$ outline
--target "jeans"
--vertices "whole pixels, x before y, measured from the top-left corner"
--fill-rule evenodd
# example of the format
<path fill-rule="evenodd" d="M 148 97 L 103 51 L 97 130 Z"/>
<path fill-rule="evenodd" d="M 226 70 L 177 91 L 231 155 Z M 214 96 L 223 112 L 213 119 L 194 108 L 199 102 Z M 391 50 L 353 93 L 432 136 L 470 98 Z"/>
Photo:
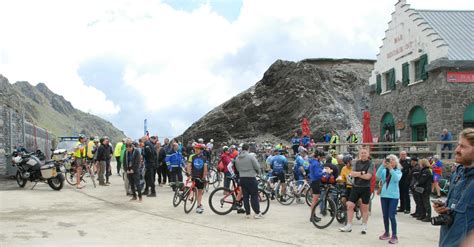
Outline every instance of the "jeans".
<path fill-rule="evenodd" d="M 395 216 L 397 211 L 398 199 L 388 198 L 381 198 L 381 202 L 383 217 L 384 224 L 385 230 L 385 234 L 389 235 L 389 222 L 390 220 L 392 231 L 392 237 L 396 237 L 397 235 L 397 225 Z"/>
<path fill-rule="evenodd" d="M 106 180 L 107 184 L 109 182 L 109 178 L 111 174 L 111 168 L 110 159 L 109 159 L 107 160 L 106 161 L 106 170 L 105 172 Z"/>
<path fill-rule="evenodd" d="M 155 176 L 156 170 L 152 165 L 148 165 L 147 167 L 146 165 L 145 176 L 145 180 L 146 184 L 145 191 L 148 191 L 149 188 L 153 194 L 156 193 L 155 188 Z"/>
<path fill-rule="evenodd" d="M 166 184 L 168 175 L 169 175 L 168 169 L 166 164 L 160 164 L 157 170 L 158 180 L 158 184 Z M 171 177 L 170 180 L 171 182 Z"/>
<path fill-rule="evenodd" d="M 450 151 L 452 150 L 452 144 L 443 144 L 441 150 L 443 151 L 447 149 Z M 445 153 L 442 153 L 441 156 L 442 159 L 446 158 L 445 157 Z M 448 159 L 451 159 L 452 155 L 450 152 L 448 155 Z"/>
<path fill-rule="evenodd" d="M 117 170 L 117 174 L 120 174 L 121 164 L 120 156 L 116 156 Z"/>
<path fill-rule="evenodd" d="M 246 215 L 250 215 L 250 203 L 255 214 L 260 214 L 260 207 L 259 203 L 258 186 L 257 181 L 255 177 L 241 177 L 240 180 L 240 184 L 242 188 L 243 196 L 243 201 L 246 214 Z"/>
<path fill-rule="evenodd" d="M 173 167 L 171 168 L 170 183 L 182 182 L 183 180 L 182 171 L 181 167 Z M 173 186 L 175 186 L 174 184 Z"/>
<path fill-rule="evenodd" d="M 128 179 L 131 186 L 131 189 L 133 197 L 136 198 L 137 194 L 136 192 L 138 192 L 138 197 L 141 198 L 142 196 L 141 192 L 140 185 L 139 175 L 137 171 L 134 171 L 137 173 L 129 174 L 128 175 Z"/>
<path fill-rule="evenodd" d="M 98 174 L 99 184 L 103 185 L 104 183 L 105 185 L 104 173 L 105 175 L 106 169 L 106 161 L 99 161 L 98 164 Z"/>

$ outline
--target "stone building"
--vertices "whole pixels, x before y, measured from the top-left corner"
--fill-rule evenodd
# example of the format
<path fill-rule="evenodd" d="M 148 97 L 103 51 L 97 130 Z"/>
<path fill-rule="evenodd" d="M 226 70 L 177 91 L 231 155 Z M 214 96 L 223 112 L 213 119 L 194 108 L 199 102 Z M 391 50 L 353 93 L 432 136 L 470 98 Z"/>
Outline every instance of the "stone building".
<path fill-rule="evenodd" d="M 397 2 L 383 40 L 369 83 L 373 89 L 371 93 L 371 128 L 374 136 L 379 136 L 379 141 L 383 141 L 384 132 L 389 131 L 395 141 L 432 141 L 439 140 L 442 131 L 445 127 L 455 135 L 465 127 L 474 127 L 474 11 L 423 10 L 413 9 L 403 0 Z"/>

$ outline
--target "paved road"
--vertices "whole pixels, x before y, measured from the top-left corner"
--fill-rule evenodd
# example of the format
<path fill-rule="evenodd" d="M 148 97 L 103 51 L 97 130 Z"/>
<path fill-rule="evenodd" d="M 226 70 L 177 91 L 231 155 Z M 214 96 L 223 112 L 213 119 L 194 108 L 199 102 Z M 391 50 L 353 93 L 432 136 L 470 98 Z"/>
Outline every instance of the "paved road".
<path fill-rule="evenodd" d="M 143 203 L 129 202 L 129 198 L 124 195 L 123 183 L 120 177 L 113 176 L 111 186 L 94 188 L 90 185 L 79 191 L 68 185 L 60 192 L 52 191 L 47 184 L 39 184 L 32 191 L 30 182 L 25 189 L 19 189 L 14 180 L 0 181 L 0 246 L 38 245 L 57 246 L 82 246 L 86 245 L 101 246 L 107 245 L 114 246 L 132 245 L 141 246 L 147 245 L 170 246 L 184 245 L 205 246 L 371 246 L 383 246 L 389 244 L 377 239 L 383 228 L 380 206 L 378 198 L 374 199 L 374 210 L 369 222 L 369 231 L 366 236 L 359 233 L 360 223 L 356 223 L 352 233 L 342 233 L 337 230 L 340 225 L 336 222 L 328 228 L 323 230 L 316 229 L 308 220 L 309 208 L 305 205 L 282 206 L 277 201 L 272 201 L 268 215 L 262 220 L 248 219 L 235 213 L 225 216 L 217 216 L 207 207 L 207 195 L 205 195 L 205 212 L 201 215 L 195 213 L 185 214 L 182 205 L 175 209 L 171 203 L 172 193 L 169 187 L 159 187 L 157 198 L 145 198 Z M 407 215 L 398 215 L 399 246 L 436 246 L 439 235 L 439 229 L 427 223 L 422 223 L 413 219 Z"/>

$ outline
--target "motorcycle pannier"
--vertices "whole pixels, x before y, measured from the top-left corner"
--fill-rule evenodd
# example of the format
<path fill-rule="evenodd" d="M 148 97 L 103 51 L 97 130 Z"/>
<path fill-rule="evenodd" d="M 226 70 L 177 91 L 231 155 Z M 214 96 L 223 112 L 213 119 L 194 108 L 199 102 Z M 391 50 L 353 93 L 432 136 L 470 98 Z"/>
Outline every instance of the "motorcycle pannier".
<path fill-rule="evenodd" d="M 54 165 L 55 164 L 50 164 L 52 165 L 45 165 L 41 166 L 41 174 L 44 179 L 48 179 L 52 177 L 56 176 L 56 169 Z"/>

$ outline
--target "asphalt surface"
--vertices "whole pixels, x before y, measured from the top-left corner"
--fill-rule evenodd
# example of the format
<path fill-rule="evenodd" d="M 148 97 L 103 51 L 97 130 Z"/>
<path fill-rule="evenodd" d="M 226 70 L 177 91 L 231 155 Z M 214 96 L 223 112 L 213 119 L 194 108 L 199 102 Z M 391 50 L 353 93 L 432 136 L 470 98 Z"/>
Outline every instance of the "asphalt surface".
<path fill-rule="evenodd" d="M 39 184 L 31 191 L 32 184 L 28 183 L 25 188 L 19 188 L 14 180 L 0 179 L 0 246 L 134 246 L 273 246 L 381 246 L 388 245 L 387 241 L 378 240 L 378 236 L 384 231 L 379 198 L 373 199 L 373 211 L 368 224 L 369 230 L 367 235 L 360 234 L 360 222 L 354 221 L 353 232 L 343 233 L 338 230 L 341 225 L 335 221 L 328 228 L 321 230 L 314 227 L 309 221 L 309 207 L 305 204 L 280 205 L 277 201 L 272 201 L 269 212 L 264 219 L 248 219 L 234 212 L 225 216 L 216 215 L 209 209 L 207 200 L 209 193 L 205 193 L 203 202 L 205 210 L 204 214 L 198 214 L 193 211 L 185 215 L 182 204 L 175 209 L 172 204 L 173 191 L 168 187 L 157 187 L 158 196 L 154 198 L 144 198 L 143 203 L 131 202 L 125 193 L 121 176 L 113 175 L 111 180 L 112 186 L 94 188 L 89 179 L 86 188 L 78 190 L 67 184 L 58 192 L 53 190 L 46 184 Z M 416 220 L 406 214 L 397 214 L 399 246 L 437 246 L 439 235 L 439 228 Z"/>

